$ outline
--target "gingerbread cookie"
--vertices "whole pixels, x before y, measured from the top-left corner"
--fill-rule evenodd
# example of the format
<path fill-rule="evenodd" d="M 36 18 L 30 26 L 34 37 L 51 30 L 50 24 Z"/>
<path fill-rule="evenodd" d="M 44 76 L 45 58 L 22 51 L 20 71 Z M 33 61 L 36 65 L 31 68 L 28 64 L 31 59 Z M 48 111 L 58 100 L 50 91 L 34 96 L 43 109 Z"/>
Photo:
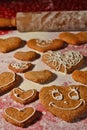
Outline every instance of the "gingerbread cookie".
<path fill-rule="evenodd" d="M 4 39 L 0 39 L 0 52 L 5 53 L 12 51 L 18 48 L 23 46 L 23 40 L 22 42 L 21 38 L 17 37 L 11 37 Z"/>
<path fill-rule="evenodd" d="M 14 88 L 10 93 L 11 98 L 17 102 L 21 103 L 22 104 L 27 104 L 32 102 L 36 100 L 37 98 L 38 100 L 38 91 L 34 89 L 32 89 L 25 91 L 19 88 Z"/>
<path fill-rule="evenodd" d="M 15 87 L 17 86 L 15 85 L 19 84 L 17 83 L 21 81 L 19 76 L 16 74 L 12 72 L 2 72 L 0 75 L 0 95 L 1 95 L 7 92 Z"/>
<path fill-rule="evenodd" d="M 86 112 L 87 112 L 87 88 L 86 86 L 78 85 L 73 85 L 71 86 L 50 86 L 44 87 L 40 90 L 39 94 L 39 98 L 42 105 L 49 111 L 56 116 L 68 122 L 72 122 L 76 121 L 79 117 L 81 115 Z"/>
<path fill-rule="evenodd" d="M 80 52 L 76 51 L 72 51 L 74 50 L 70 51 L 69 51 L 62 53 L 58 51 L 49 51 L 44 53 L 42 57 L 42 61 L 52 68 L 56 70 L 56 71 L 60 71 L 64 73 L 68 73 L 69 74 L 70 73 L 77 68 L 82 66 L 84 62 L 84 58 Z"/>
<path fill-rule="evenodd" d="M 72 73 L 72 78 L 76 81 L 81 83 L 87 85 L 87 70 L 84 71 L 76 70 Z"/>
<path fill-rule="evenodd" d="M 15 53 L 14 56 L 15 58 L 23 61 L 32 61 L 39 58 L 40 56 L 41 55 L 33 51 L 29 51 L 25 52 L 21 51 L 19 51 Z"/>
<path fill-rule="evenodd" d="M 63 43 L 65 42 L 59 39 L 49 40 L 45 41 L 47 40 L 34 39 L 32 39 L 27 42 L 27 46 L 40 52 L 45 52 L 49 50 L 57 50 L 63 48 L 65 43 Z"/>
<path fill-rule="evenodd" d="M 25 78 L 34 82 L 43 84 L 44 83 L 50 82 L 52 79 L 53 81 L 54 75 L 51 71 L 47 70 L 42 70 L 40 71 L 30 71 L 25 73 L 24 76 Z"/>
<path fill-rule="evenodd" d="M 26 107 L 22 109 L 14 108 L 16 107 L 9 107 L 5 109 L 3 115 L 4 119 L 12 124 L 20 127 L 24 127 L 29 126 L 32 122 L 33 121 L 35 120 L 36 116 L 36 110 L 32 107 Z"/>
<path fill-rule="evenodd" d="M 83 44 L 87 42 L 87 37 L 86 39 L 87 35 L 87 32 L 81 32 L 76 34 L 68 32 L 63 32 L 59 34 L 59 38 L 62 40 L 63 40 L 68 43 L 74 45 L 78 45 Z"/>
<path fill-rule="evenodd" d="M 8 67 L 10 69 L 16 73 L 23 73 L 27 71 L 33 67 L 33 64 L 29 63 L 21 62 L 20 63 L 16 62 L 14 63 L 10 63 Z"/>

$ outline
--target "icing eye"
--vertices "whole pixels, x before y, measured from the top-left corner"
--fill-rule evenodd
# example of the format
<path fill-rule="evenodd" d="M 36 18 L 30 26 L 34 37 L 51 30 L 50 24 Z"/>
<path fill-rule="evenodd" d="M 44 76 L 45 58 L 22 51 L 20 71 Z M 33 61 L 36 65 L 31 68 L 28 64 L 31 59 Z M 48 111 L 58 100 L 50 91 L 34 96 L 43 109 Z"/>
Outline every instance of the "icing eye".
<path fill-rule="evenodd" d="M 78 100 L 79 99 L 79 95 L 77 89 L 73 88 L 73 90 L 71 87 L 71 90 L 68 94 L 69 98 L 74 100 Z"/>
<path fill-rule="evenodd" d="M 55 89 L 51 90 L 51 92 L 53 99 L 58 100 L 62 100 L 63 99 L 63 95 L 60 93 L 58 89 Z"/>

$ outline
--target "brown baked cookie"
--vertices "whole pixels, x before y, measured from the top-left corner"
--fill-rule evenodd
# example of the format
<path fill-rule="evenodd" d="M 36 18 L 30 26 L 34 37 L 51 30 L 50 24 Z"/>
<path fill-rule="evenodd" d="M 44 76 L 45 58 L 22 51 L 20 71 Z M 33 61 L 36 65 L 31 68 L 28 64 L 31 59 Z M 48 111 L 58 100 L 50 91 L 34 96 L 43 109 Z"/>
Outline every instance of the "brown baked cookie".
<path fill-rule="evenodd" d="M 15 58 L 23 61 L 32 61 L 38 59 L 40 56 L 41 55 L 33 51 L 29 51 L 25 52 L 21 51 L 19 51 L 15 53 L 14 56 Z"/>
<path fill-rule="evenodd" d="M 27 44 L 28 47 L 36 50 L 40 52 L 45 52 L 49 50 L 57 50 L 63 48 L 65 44 L 65 42 L 59 39 L 49 40 L 45 41 L 45 40 L 36 39 L 32 39 L 28 41 Z"/>
<path fill-rule="evenodd" d="M 87 86 L 87 70 L 84 71 L 76 70 L 72 73 L 72 78 L 76 81 L 82 83 L 82 84 L 86 84 Z"/>
<path fill-rule="evenodd" d="M 8 67 L 8 68 L 16 73 L 23 73 L 31 69 L 32 69 L 33 65 L 34 64 L 22 62 L 18 63 L 20 62 L 16 62 L 14 63 L 10 63 Z"/>
<path fill-rule="evenodd" d="M 86 86 L 78 85 L 73 85 L 71 86 L 50 86 L 44 87 L 40 90 L 39 95 L 39 99 L 41 103 L 44 107 L 46 109 L 56 116 L 68 122 L 75 122 L 83 113 L 87 112 L 87 88 Z"/>
<path fill-rule="evenodd" d="M 2 72 L 0 75 L 0 95 L 1 95 L 7 92 L 17 86 L 20 81 L 21 83 L 20 76 L 12 72 Z"/>
<path fill-rule="evenodd" d="M 31 125 L 34 120 L 35 120 L 36 116 L 36 110 L 32 107 L 26 107 L 22 109 L 20 109 L 13 107 L 9 107 L 5 109 L 4 108 L 4 112 L 3 115 L 4 119 L 14 125 L 21 127 L 25 127 Z"/>
<path fill-rule="evenodd" d="M 4 39 L 0 39 L 0 52 L 5 53 L 12 51 L 23 46 L 23 40 L 22 42 L 21 38 L 17 37 L 11 37 Z"/>
<path fill-rule="evenodd" d="M 22 104 L 27 104 L 32 102 L 38 99 L 38 94 L 39 94 L 37 90 L 36 89 L 32 89 L 25 91 L 19 88 L 14 88 L 10 93 L 11 98 L 17 102 L 21 103 Z"/>
<path fill-rule="evenodd" d="M 75 35 L 80 39 L 81 43 L 83 43 L 83 44 L 87 43 L 87 32 L 80 32 Z"/>
<path fill-rule="evenodd" d="M 66 43 L 74 45 L 79 45 L 85 43 L 85 40 L 82 34 L 78 33 L 80 34 L 76 34 L 68 32 L 63 32 L 59 34 L 59 37 L 60 39 L 65 41 Z"/>
<path fill-rule="evenodd" d="M 51 71 L 47 70 L 42 70 L 40 71 L 31 71 L 24 73 L 24 76 L 25 78 L 34 82 L 42 84 L 50 82 L 53 80 L 54 80 L 54 75 Z"/>
<path fill-rule="evenodd" d="M 44 53 L 42 57 L 42 61 L 52 68 L 56 70 L 57 71 L 64 72 L 62 73 L 68 74 L 75 70 L 77 68 L 81 67 L 82 66 L 84 62 L 84 58 L 80 52 L 71 50 L 72 51 L 69 51 L 62 53 L 58 51 L 49 51 Z"/>

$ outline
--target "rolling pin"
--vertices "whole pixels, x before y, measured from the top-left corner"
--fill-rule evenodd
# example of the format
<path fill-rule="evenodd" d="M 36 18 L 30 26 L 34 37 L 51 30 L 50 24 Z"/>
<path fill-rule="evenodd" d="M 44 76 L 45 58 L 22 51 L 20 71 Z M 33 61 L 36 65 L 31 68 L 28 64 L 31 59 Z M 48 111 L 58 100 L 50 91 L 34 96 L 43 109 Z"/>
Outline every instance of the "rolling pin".
<path fill-rule="evenodd" d="M 11 25 L 9 26 L 13 25 L 11 26 L 16 26 L 17 30 L 21 32 L 26 32 L 43 31 L 52 31 L 50 32 L 55 31 L 74 31 L 79 30 L 83 31 L 85 30 L 86 32 L 87 28 L 87 11 L 49 11 L 45 12 L 41 11 L 43 12 L 21 12 L 17 13 L 16 17 L 15 19 L 11 19 Z"/>

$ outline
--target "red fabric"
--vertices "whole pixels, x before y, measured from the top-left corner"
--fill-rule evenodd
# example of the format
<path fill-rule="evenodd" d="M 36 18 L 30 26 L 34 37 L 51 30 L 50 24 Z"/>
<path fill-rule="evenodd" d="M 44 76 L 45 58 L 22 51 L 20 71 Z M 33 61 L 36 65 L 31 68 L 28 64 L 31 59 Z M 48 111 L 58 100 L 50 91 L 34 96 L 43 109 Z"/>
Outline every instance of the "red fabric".
<path fill-rule="evenodd" d="M 22 12 L 33 11 L 45 11 L 50 10 L 48 11 L 54 10 L 58 10 L 56 11 L 63 10 L 87 10 L 87 0 L 2 0 L 4 1 L 0 1 L 0 17 L 11 18 L 11 17 L 15 17 L 17 12 L 21 12 L 24 11 Z"/>

